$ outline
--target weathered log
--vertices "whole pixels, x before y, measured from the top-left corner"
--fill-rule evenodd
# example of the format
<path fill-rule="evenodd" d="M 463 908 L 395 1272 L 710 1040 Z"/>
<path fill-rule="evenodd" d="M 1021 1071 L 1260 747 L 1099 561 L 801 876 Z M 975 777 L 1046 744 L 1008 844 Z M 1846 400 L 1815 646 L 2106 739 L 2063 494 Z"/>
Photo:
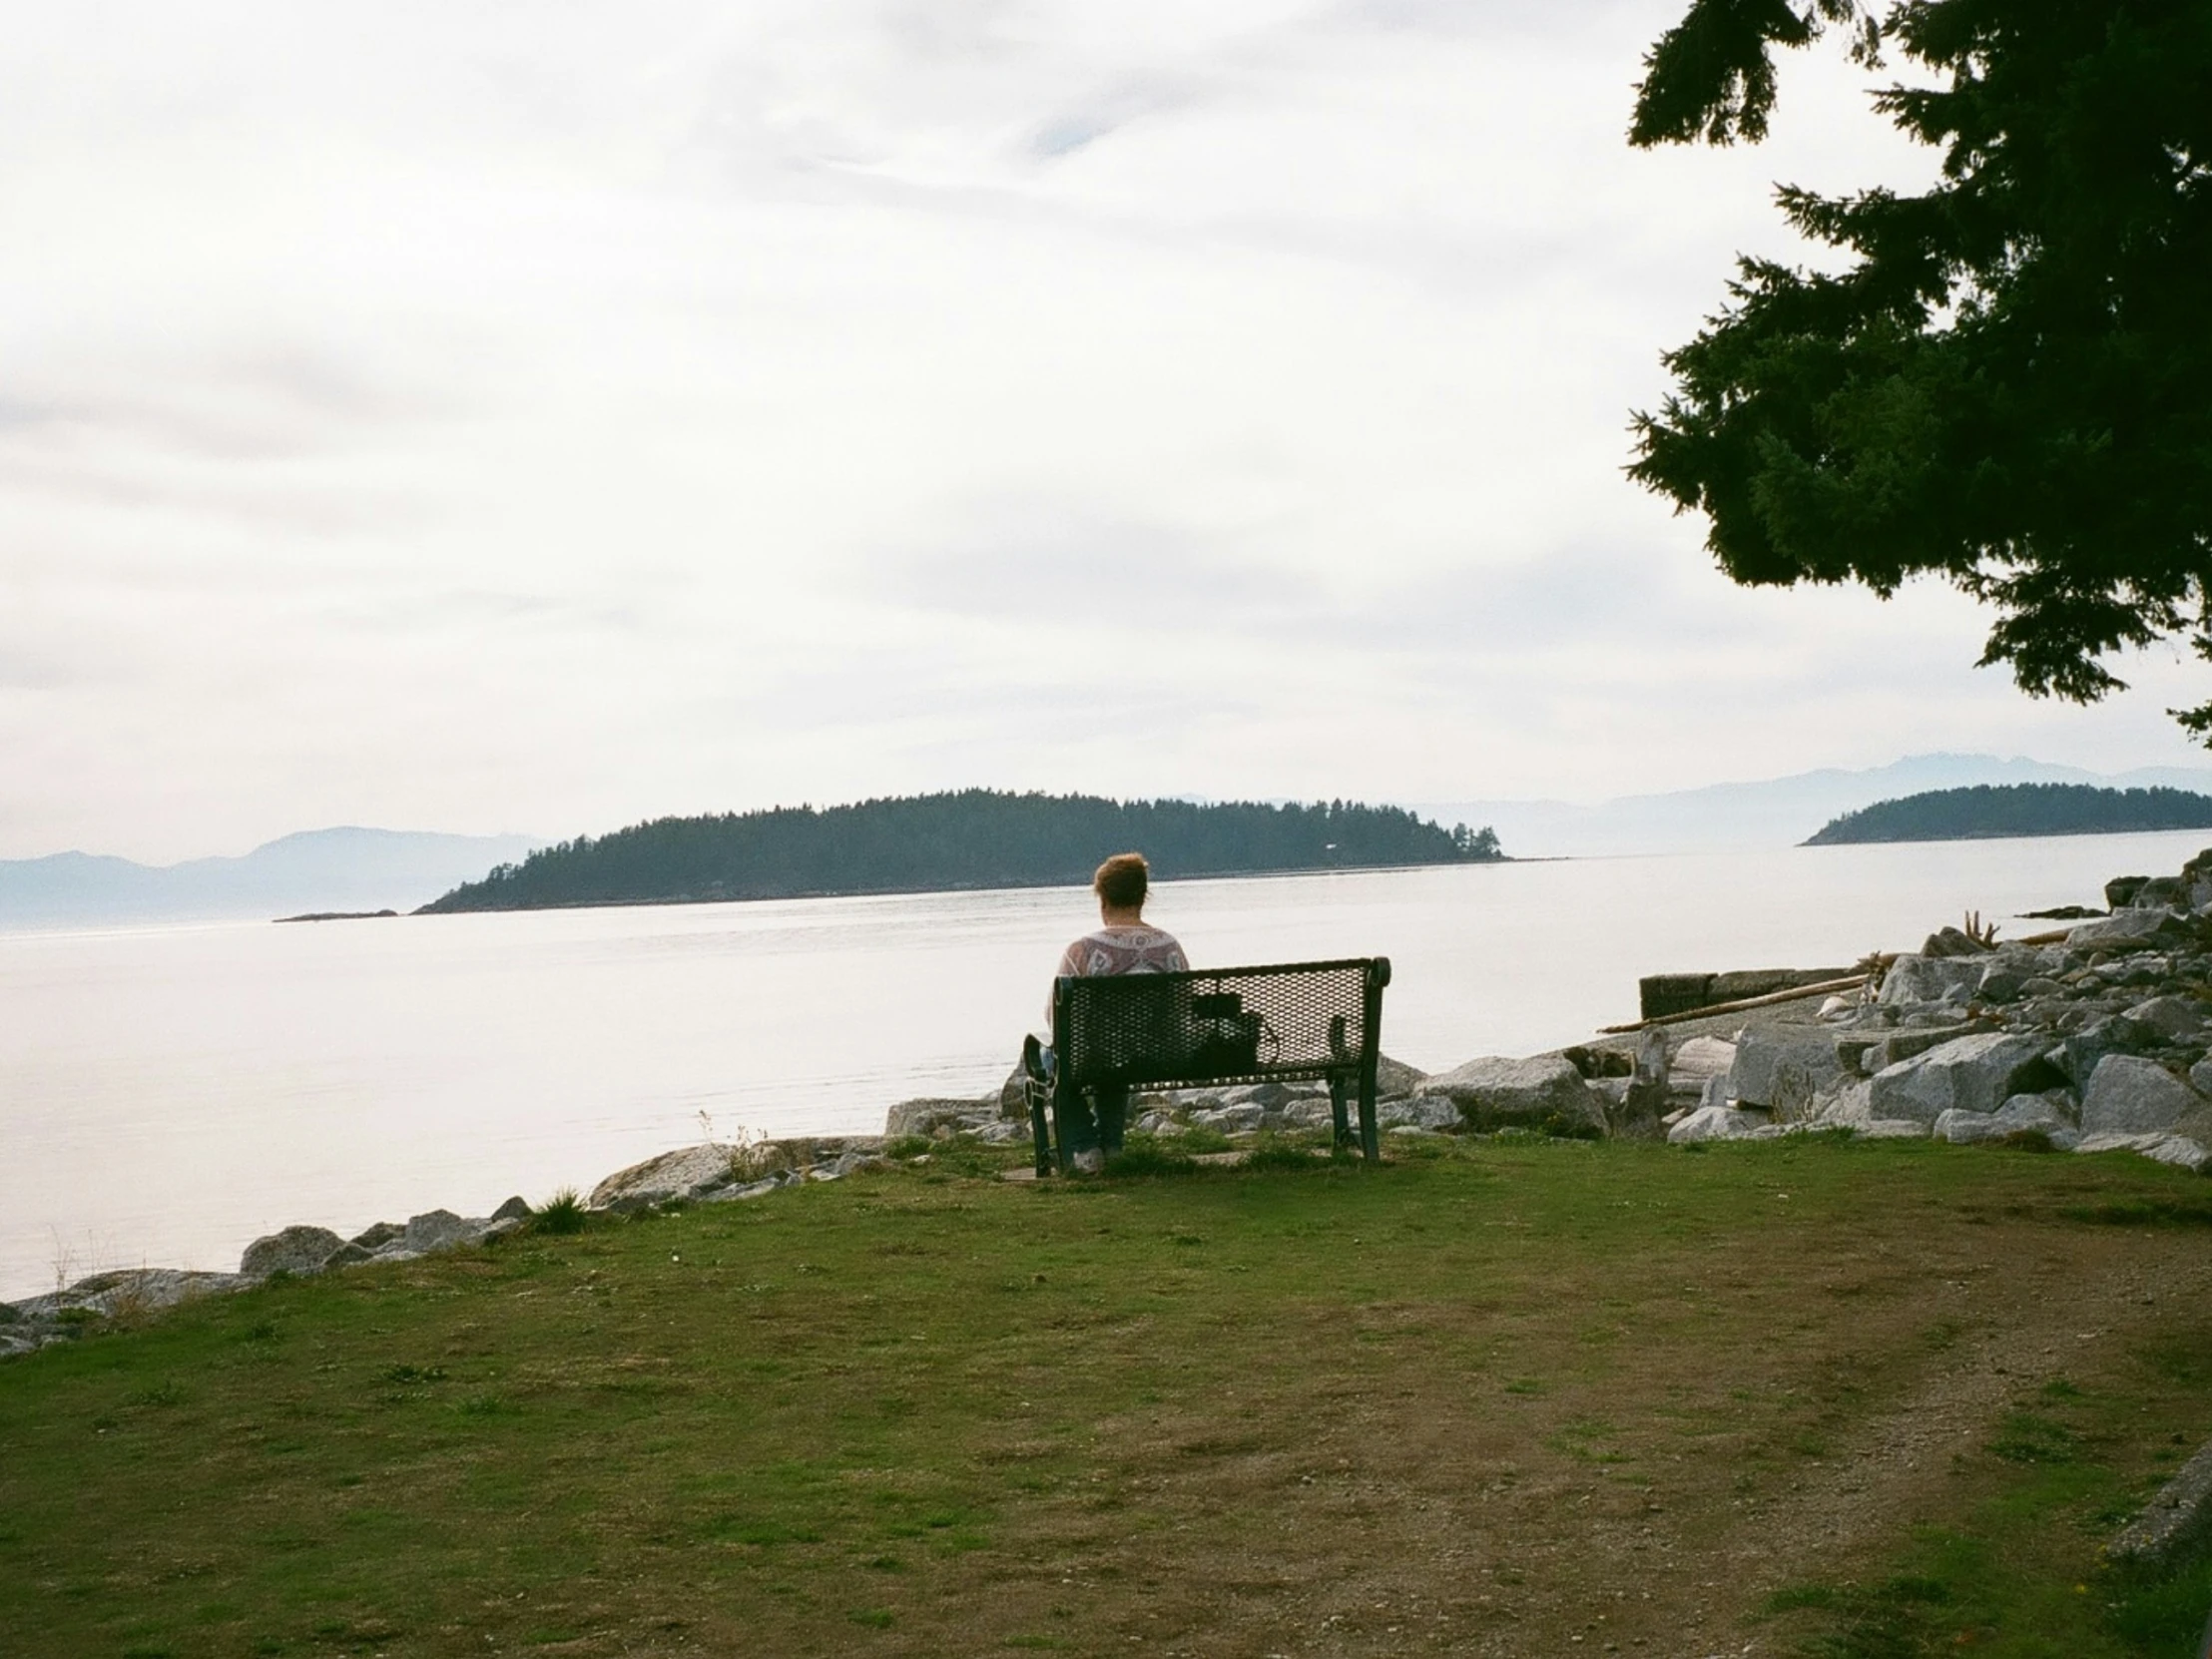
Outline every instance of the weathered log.
<path fill-rule="evenodd" d="M 1869 976 L 1861 974 L 1749 998 L 1745 998 L 1649 1019 L 1602 1027 L 1599 1034 L 1622 1034 L 1634 1032 L 1650 1026 L 1665 1026 L 1692 1020 L 1843 992 L 1864 987 L 1869 981 Z"/>

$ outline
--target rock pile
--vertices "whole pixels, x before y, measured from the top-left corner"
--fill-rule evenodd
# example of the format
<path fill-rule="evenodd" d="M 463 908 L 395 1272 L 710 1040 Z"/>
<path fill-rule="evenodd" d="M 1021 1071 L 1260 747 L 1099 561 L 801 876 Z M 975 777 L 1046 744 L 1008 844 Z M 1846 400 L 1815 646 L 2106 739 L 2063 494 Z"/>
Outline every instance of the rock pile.
<path fill-rule="evenodd" d="M 1822 1011 L 1823 1030 L 1746 1028 L 1728 1048 L 1726 1069 L 1712 1071 L 1695 1106 L 1668 1114 L 1668 1139 L 1678 1142 L 1770 1136 L 1804 1128 L 1841 1127 L 1871 1135 L 1930 1136 L 1959 1144 L 2033 1141 L 2081 1152 L 2129 1150 L 2197 1172 L 2212 1170 L 2212 852 L 2208 849 L 2171 878 L 2122 877 L 2107 885 L 2112 911 L 2041 942 L 1999 943 L 1947 927 L 1890 965 L 1872 996 L 1833 999 Z"/>
<path fill-rule="evenodd" d="M 196 1297 L 251 1288 L 280 1274 L 298 1278 L 366 1264 L 403 1262 L 465 1246 L 487 1244 L 520 1230 L 534 1212 L 520 1196 L 510 1198 L 487 1217 L 469 1219 L 441 1209 L 414 1216 L 404 1223 L 380 1222 L 349 1239 L 319 1226 L 293 1225 L 247 1245 L 237 1274 L 144 1268 L 94 1275 L 57 1291 L 0 1307 L 0 1359 L 79 1336 L 88 1323 L 166 1308 Z M 763 1142 L 743 1149 L 720 1143 L 678 1149 L 618 1172 L 598 1184 L 584 1204 L 586 1210 L 629 1213 L 677 1202 L 724 1202 L 754 1198 L 803 1182 L 832 1180 L 881 1161 L 879 1137 Z"/>

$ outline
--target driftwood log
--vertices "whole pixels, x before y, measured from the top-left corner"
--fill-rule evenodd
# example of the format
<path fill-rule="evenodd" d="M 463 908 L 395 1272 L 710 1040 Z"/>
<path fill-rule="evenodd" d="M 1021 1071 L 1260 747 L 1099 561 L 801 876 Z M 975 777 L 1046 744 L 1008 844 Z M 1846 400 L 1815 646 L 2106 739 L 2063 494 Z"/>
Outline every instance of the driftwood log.
<path fill-rule="evenodd" d="M 1869 982 L 1869 974 L 1855 974 L 1847 977 L 1721 1003 L 1638 1021 L 1600 1027 L 1600 1034 L 1627 1034 L 1652 1026 L 1665 1026 L 1722 1014 L 1752 1009 L 1862 988 Z"/>

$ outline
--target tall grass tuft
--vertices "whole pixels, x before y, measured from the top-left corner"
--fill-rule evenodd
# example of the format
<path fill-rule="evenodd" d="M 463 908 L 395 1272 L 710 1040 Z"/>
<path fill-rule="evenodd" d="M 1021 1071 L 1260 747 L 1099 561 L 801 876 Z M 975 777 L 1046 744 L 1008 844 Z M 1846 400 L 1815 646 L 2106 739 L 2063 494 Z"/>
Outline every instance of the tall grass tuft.
<path fill-rule="evenodd" d="M 572 1235 L 583 1231 L 590 1216 L 577 1190 L 572 1187 L 564 1187 L 555 1192 L 544 1204 L 532 1210 L 528 1219 L 528 1228 L 531 1233 L 553 1235 Z"/>

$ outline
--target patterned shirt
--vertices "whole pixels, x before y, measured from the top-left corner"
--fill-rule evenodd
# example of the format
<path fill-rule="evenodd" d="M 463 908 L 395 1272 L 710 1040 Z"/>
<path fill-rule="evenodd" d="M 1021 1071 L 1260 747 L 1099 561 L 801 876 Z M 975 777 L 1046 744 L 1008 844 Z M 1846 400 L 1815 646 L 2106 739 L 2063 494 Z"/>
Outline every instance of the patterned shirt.
<path fill-rule="evenodd" d="M 1132 973 L 1188 971 L 1189 963 L 1179 942 L 1166 931 L 1142 924 L 1104 926 L 1072 942 L 1062 955 L 1055 977 L 1089 977 Z M 1052 1009 L 1048 997 L 1046 1018 L 1049 1024 Z"/>

